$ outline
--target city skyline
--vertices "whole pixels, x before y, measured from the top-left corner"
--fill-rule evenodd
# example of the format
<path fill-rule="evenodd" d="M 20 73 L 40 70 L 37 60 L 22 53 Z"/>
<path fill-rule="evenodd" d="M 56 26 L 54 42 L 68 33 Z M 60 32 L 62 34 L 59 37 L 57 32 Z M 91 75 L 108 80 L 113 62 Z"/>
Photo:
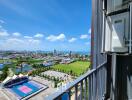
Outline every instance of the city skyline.
<path fill-rule="evenodd" d="M 66 50 L 79 51 L 90 51 L 90 40 L 91 30 L 90 26 L 91 22 L 90 23 L 91 17 L 91 0 L 75 0 L 71 3 L 70 0 L 64 1 L 66 0 L 41 0 L 37 1 L 33 0 L 32 1 L 18 0 L 20 1 L 15 0 L 11 1 L 7 0 L 1 0 L 0 3 L 0 12 L 2 12 L 0 16 L 0 44 L 1 50 L 39 50 L 50 51 L 56 49 L 62 51 Z"/>

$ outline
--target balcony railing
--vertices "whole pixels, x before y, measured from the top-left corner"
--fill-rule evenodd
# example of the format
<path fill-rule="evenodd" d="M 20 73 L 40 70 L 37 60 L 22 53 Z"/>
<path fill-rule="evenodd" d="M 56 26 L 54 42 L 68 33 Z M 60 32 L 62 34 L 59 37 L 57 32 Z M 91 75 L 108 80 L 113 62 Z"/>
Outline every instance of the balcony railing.
<path fill-rule="evenodd" d="M 93 69 L 89 71 L 72 82 L 69 83 L 64 86 L 60 87 L 54 94 L 50 95 L 43 100 L 104 100 L 104 98 L 106 90 L 106 62 L 104 62 L 95 69 Z"/>

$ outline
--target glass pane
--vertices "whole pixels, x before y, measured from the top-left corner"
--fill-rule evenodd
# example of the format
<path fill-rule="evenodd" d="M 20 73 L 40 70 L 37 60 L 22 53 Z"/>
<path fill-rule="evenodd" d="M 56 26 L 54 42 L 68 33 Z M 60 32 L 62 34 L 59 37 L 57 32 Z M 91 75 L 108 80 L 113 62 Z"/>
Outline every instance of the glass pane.
<path fill-rule="evenodd" d="M 107 6 L 108 4 L 107 8 L 107 12 L 110 13 L 111 12 L 120 10 L 128 7 L 128 2 L 131 0 L 107 0 Z"/>

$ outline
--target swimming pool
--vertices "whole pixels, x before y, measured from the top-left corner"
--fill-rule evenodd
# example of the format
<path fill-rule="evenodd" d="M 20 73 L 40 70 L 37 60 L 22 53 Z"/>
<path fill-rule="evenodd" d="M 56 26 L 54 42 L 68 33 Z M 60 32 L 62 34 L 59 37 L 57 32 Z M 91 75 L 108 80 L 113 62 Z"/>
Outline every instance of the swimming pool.
<path fill-rule="evenodd" d="M 19 99 L 21 99 L 30 95 L 34 93 L 43 88 L 44 87 L 40 84 L 34 81 L 29 81 L 18 85 L 12 86 L 14 87 L 9 88 L 10 91 L 14 93 L 17 97 Z"/>

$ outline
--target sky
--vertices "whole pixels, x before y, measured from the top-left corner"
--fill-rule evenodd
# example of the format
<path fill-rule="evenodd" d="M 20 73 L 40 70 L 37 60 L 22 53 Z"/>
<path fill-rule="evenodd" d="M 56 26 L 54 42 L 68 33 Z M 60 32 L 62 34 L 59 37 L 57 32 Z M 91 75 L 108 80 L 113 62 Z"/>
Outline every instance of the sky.
<path fill-rule="evenodd" d="M 61 51 L 65 50 L 80 51 L 90 51 L 90 47 L 91 21 L 91 0 L 0 0 L 0 49 L 3 50 L 38 50 L 50 51 L 55 49 Z"/>

